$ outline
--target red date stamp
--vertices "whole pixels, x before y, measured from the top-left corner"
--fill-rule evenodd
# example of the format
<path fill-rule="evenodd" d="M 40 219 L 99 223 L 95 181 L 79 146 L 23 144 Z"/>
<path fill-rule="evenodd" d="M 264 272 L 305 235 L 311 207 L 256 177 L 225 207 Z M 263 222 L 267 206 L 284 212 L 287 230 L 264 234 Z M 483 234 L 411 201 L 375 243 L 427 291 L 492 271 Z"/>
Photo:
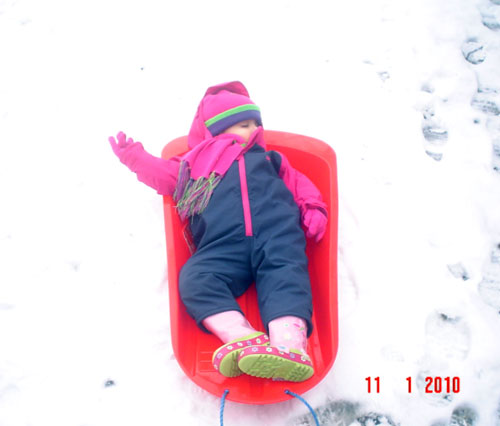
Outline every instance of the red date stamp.
<path fill-rule="evenodd" d="M 427 376 L 424 380 L 424 385 L 423 392 L 430 394 L 451 393 L 460 393 L 460 377 L 453 377 Z M 380 377 L 370 377 L 372 376 L 364 378 L 367 383 L 367 393 L 380 393 L 381 389 L 381 382 Z M 406 378 L 408 394 L 413 392 L 413 380 L 411 376 Z"/>

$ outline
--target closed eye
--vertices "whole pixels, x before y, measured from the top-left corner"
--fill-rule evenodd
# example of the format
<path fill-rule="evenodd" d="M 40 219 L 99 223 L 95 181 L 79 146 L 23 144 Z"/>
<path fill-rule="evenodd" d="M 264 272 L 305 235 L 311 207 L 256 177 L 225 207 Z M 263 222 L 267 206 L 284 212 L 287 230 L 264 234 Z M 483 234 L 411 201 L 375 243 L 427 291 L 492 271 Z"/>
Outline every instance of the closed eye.
<path fill-rule="evenodd" d="M 248 120 L 250 121 L 245 121 L 240 124 L 240 127 L 244 128 L 248 128 L 249 127 L 253 124 L 257 127 L 257 123 L 254 121 L 252 121 Z"/>

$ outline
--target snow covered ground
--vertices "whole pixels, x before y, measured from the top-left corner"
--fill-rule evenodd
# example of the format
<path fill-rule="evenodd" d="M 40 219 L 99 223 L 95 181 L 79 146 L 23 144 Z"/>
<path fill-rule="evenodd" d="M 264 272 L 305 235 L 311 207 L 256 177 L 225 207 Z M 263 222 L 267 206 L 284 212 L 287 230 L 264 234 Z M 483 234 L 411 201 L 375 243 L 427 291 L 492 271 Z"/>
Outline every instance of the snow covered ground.
<path fill-rule="evenodd" d="M 339 262 L 340 344 L 337 360 L 326 380 L 303 396 L 316 408 L 323 425 L 500 426 L 500 25 L 500 0 L 366 0 L 336 2 L 324 0 L 228 1 L 76 0 L 0 0 L 0 426 L 104 426 L 217 425 L 220 399 L 199 389 L 184 376 L 174 359 L 170 345 L 161 198 L 134 178 L 113 156 L 106 138 L 122 129 L 158 155 L 166 142 L 187 132 L 200 97 L 209 85 L 236 79 L 243 81 L 262 110 L 266 128 L 310 135 L 327 141 L 337 152 L 339 172 Z M 313 425 L 305 407 L 297 400 L 271 406 L 246 406 L 227 402 L 225 425 Z M 426 377 L 459 379 L 460 391 L 425 393 Z M 439 380 L 434 378 L 427 390 L 436 390 Z"/>

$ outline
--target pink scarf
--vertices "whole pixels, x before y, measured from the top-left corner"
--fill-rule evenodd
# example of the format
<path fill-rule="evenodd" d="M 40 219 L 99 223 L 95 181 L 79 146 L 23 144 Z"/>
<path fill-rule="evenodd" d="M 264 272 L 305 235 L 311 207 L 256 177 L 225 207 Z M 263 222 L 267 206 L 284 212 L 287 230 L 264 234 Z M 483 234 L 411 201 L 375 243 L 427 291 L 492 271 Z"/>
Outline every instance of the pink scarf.
<path fill-rule="evenodd" d="M 193 215 L 202 213 L 207 206 L 215 189 L 233 162 L 237 160 L 243 155 L 256 143 L 266 148 L 263 138 L 263 130 L 260 126 L 251 136 L 247 144 L 240 136 L 233 134 L 223 134 L 204 140 L 184 155 L 181 160 L 176 188 L 173 196 L 177 204 L 176 208 L 182 220 Z"/>

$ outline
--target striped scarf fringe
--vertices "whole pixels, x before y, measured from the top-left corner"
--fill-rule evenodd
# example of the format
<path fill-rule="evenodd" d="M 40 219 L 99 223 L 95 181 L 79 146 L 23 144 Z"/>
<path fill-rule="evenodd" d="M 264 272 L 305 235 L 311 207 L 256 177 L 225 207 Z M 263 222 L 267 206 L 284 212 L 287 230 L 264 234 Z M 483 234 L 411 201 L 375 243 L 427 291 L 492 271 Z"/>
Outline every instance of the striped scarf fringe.
<path fill-rule="evenodd" d="M 173 197 L 177 203 L 176 208 L 182 220 L 193 215 L 203 213 L 209 202 L 214 190 L 220 181 L 222 177 L 211 171 L 209 178 L 200 177 L 196 180 L 190 177 L 190 169 L 187 161 L 181 161 L 177 182 Z"/>

